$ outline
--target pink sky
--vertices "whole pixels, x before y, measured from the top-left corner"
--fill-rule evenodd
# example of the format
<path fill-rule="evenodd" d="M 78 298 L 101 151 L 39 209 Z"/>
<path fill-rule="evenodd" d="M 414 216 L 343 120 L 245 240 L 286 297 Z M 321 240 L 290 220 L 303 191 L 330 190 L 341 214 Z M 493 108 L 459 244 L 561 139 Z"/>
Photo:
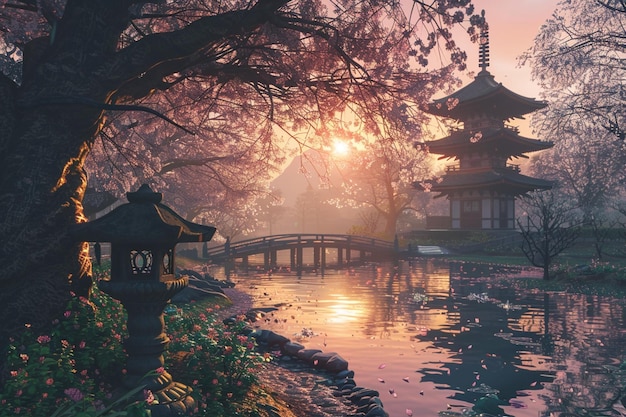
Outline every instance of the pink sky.
<path fill-rule="evenodd" d="M 518 68 L 517 58 L 533 44 L 534 38 L 542 24 L 552 15 L 558 0 L 472 0 L 478 13 L 484 8 L 490 29 L 490 66 L 488 70 L 494 75 L 495 79 L 517 93 L 532 97 L 539 97 L 540 89 L 531 81 L 530 68 L 526 67 Z M 477 52 L 478 48 L 475 44 L 466 49 L 468 53 L 468 68 L 473 71 L 477 71 L 478 65 Z"/>

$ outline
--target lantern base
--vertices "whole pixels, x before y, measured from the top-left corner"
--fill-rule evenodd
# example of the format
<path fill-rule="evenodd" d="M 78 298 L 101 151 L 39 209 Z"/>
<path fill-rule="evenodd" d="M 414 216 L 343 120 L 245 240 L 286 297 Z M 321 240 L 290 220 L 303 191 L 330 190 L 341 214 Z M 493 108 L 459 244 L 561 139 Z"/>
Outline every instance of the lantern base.
<path fill-rule="evenodd" d="M 169 386 L 153 394 L 158 401 L 158 404 L 154 404 L 149 407 L 152 417 L 167 417 L 193 414 L 196 406 L 195 401 L 191 395 L 192 389 L 184 384 L 177 382 L 172 382 Z"/>

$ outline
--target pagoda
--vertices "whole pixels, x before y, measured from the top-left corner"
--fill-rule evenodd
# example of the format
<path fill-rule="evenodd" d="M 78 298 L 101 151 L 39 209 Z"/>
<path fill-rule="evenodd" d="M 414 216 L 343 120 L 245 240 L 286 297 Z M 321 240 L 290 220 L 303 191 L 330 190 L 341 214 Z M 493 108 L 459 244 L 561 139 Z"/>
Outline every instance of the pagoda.
<path fill-rule="evenodd" d="M 554 143 L 521 136 L 517 128 L 506 123 L 514 118 L 523 119 L 524 115 L 547 106 L 546 102 L 516 94 L 496 81 L 487 70 L 489 63 L 489 52 L 488 33 L 482 32 L 480 45 L 479 62 L 481 70 L 471 83 L 448 96 L 435 100 L 428 105 L 427 113 L 456 120 L 460 127 L 451 131 L 449 135 L 443 138 L 422 143 L 431 153 L 441 155 L 439 159 L 455 160 L 455 164 L 446 167 L 445 174 L 437 180 L 429 183 L 430 191 L 439 193 L 436 198 L 446 196 L 450 203 L 450 217 L 446 228 L 457 229 L 515 229 L 515 198 L 534 190 L 551 189 L 551 182 L 521 174 L 519 166 L 508 163 L 511 158 L 528 158 L 525 153 L 551 148 Z"/>

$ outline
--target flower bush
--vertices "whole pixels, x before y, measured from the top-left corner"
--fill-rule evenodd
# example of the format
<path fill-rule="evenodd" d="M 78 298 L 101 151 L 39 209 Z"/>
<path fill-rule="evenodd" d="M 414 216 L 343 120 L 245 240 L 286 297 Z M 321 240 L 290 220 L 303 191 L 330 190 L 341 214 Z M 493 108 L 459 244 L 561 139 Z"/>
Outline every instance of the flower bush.
<path fill-rule="evenodd" d="M 49 334 L 37 334 L 28 329 L 16 340 L 10 340 L 6 354 L 9 373 L 0 393 L 0 417 L 20 415 L 49 417 L 57 409 L 67 404 L 78 403 L 84 409 L 102 407 L 116 382 L 116 377 L 121 374 L 125 356 L 120 342 L 126 335 L 124 311 L 119 304 L 95 288 L 91 301 L 81 297 L 73 297 L 61 318 L 54 321 Z"/>
<path fill-rule="evenodd" d="M 252 387 L 257 381 L 254 370 L 268 359 L 256 352 L 254 340 L 244 334 L 246 323 L 241 316 L 227 327 L 214 321 L 212 314 L 219 305 L 211 307 L 193 304 L 182 309 L 172 308 L 167 310 L 166 323 L 171 342 L 168 349 L 168 356 L 178 355 L 182 353 L 184 372 L 176 375 L 177 379 L 193 388 L 196 401 L 198 405 L 198 415 L 222 416 L 235 415 Z M 169 357 L 166 362 L 173 363 Z"/>
<path fill-rule="evenodd" d="M 61 317 L 53 322 L 49 333 L 43 334 L 36 333 L 29 328 L 17 339 L 11 340 L 6 352 L 8 374 L 0 390 L 0 417 L 19 416 L 40 417 L 74 417 L 115 416 L 138 417 L 149 416 L 149 398 L 141 401 L 143 387 L 120 398 L 113 394 L 121 384 L 126 356 L 121 342 L 127 335 L 125 312 L 121 304 L 94 287 L 93 295 L 90 300 L 74 297 Z M 252 386 L 256 383 L 255 368 L 268 359 L 255 352 L 255 342 L 242 333 L 246 325 L 242 317 L 226 327 L 218 321 L 213 313 L 221 306 L 212 302 L 210 306 L 201 303 L 186 305 L 183 309 L 170 305 L 166 309 L 166 327 L 171 342 L 165 354 L 167 366 L 175 365 L 174 379 L 191 386 L 198 408 L 196 414 L 215 416 L 246 415 L 244 404 Z"/>

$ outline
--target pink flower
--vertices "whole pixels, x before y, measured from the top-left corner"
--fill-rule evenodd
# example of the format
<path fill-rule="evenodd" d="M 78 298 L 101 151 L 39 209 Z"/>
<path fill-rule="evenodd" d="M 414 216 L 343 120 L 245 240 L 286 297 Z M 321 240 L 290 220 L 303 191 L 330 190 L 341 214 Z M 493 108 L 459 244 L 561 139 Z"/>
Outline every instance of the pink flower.
<path fill-rule="evenodd" d="M 218 385 L 219 382 L 218 379 L 214 378 L 212 381 L 213 386 L 214 385 Z"/>
<path fill-rule="evenodd" d="M 161 374 L 165 371 L 164 367 L 160 366 L 162 367 L 157 368 L 156 371 L 157 374 Z"/>
<path fill-rule="evenodd" d="M 71 401 L 77 402 L 83 399 L 84 397 L 83 393 L 77 388 L 67 388 L 67 389 L 63 391 L 68 397 Z"/>
<path fill-rule="evenodd" d="M 71 315 L 71 311 L 67 310 L 69 311 L 65 311 L 64 313 L 64 317 L 66 318 L 69 318 Z"/>
<path fill-rule="evenodd" d="M 38 343 L 43 344 L 50 342 L 51 340 L 50 336 L 46 335 L 42 335 L 38 337 L 37 340 Z"/>
<path fill-rule="evenodd" d="M 154 404 L 156 400 L 151 390 L 144 390 L 144 397 L 147 404 Z"/>
<path fill-rule="evenodd" d="M 54 380 L 53 378 L 49 378 L 47 379 L 46 379 L 45 383 L 50 386 L 54 384 Z"/>

